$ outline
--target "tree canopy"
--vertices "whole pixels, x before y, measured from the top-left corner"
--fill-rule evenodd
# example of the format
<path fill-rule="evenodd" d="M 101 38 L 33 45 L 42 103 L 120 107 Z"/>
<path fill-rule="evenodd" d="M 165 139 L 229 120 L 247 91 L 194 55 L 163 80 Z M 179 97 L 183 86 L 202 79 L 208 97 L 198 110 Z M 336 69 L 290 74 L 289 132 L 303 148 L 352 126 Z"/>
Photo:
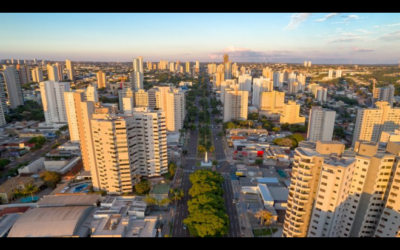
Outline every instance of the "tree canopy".
<path fill-rule="evenodd" d="M 142 179 L 139 183 L 135 185 L 135 189 L 138 194 L 144 194 L 150 190 L 150 184 L 148 180 Z"/>

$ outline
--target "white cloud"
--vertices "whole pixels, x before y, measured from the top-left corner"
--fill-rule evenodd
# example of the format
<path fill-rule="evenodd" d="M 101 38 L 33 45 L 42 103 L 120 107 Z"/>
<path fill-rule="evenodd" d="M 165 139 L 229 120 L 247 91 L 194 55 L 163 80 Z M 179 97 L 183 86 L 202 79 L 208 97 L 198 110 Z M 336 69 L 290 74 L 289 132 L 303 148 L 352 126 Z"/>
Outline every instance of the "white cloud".
<path fill-rule="evenodd" d="M 379 28 L 381 26 L 378 25 L 376 25 L 372 27 L 376 28 Z"/>
<path fill-rule="evenodd" d="M 400 40 L 400 30 L 397 30 L 399 31 L 392 32 L 384 35 L 379 38 L 380 40 L 389 41 L 393 41 Z"/>
<path fill-rule="evenodd" d="M 372 49 L 363 49 L 356 47 L 352 47 L 352 50 L 355 52 L 371 52 L 375 50 Z"/>
<path fill-rule="evenodd" d="M 332 13 L 325 16 L 326 17 L 319 19 L 314 20 L 320 22 L 321 22 L 333 17 L 339 14 L 337 13 Z"/>
<path fill-rule="evenodd" d="M 357 29 L 356 31 L 366 34 L 368 34 L 372 33 L 372 32 L 362 29 Z"/>
<path fill-rule="evenodd" d="M 394 23 L 396 24 L 391 24 L 387 25 L 388 27 L 399 26 L 400 26 L 400 23 Z"/>
<path fill-rule="evenodd" d="M 303 22 L 305 21 L 313 14 L 309 13 L 296 13 L 291 16 L 291 20 L 290 23 L 283 29 L 296 29 L 302 21 Z"/>
<path fill-rule="evenodd" d="M 345 22 L 353 20 L 359 19 L 359 16 L 355 15 L 350 15 L 346 16 L 341 16 L 345 18 L 344 20 Z"/>

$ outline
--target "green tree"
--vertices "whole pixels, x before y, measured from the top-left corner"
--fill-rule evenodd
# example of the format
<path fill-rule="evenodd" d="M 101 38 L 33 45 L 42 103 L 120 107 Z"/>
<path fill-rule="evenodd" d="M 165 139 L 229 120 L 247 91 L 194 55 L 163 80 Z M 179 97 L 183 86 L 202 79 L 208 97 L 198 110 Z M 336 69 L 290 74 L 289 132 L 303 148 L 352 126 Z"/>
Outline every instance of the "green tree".
<path fill-rule="evenodd" d="M 259 164 L 263 164 L 263 160 L 261 159 L 257 159 L 256 158 L 255 163 L 261 165 Z"/>
<path fill-rule="evenodd" d="M 187 150 L 183 150 L 182 153 L 183 156 L 185 156 L 189 153 L 188 152 Z"/>
<path fill-rule="evenodd" d="M 150 190 L 150 184 L 148 180 L 142 179 L 139 183 L 135 185 L 135 189 L 138 194 L 144 194 Z"/>
<path fill-rule="evenodd" d="M 289 123 L 285 123 L 281 125 L 281 129 L 285 131 L 288 131 L 290 127 L 290 124 Z"/>
<path fill-rule="evenodd" d="M 155 198 L 148 195 L 146 195 L 146 196 L 143 200 L 145 201 L 147 205 L 156 205 L 158 202 L 156 198 L 155 200 Z"/>
<path fill-rule="evenodd" d="M 211 237 L 216 236 L 222 236 L 228 232 L 229 224 L 229 218 L 227 214 L 222 211 L 218 211 L 216 208 L 208 207 L 204 209 L 199 209 L 192 212 L 183 222 L 187 225 L 191 235 L 202 237 L 206 237 L 207 236 Z"/>
<path fill-rule="evenodd" d="M 24 188 L 23 192 L 28 195 L 30 194 L 32 198 L 33 201 L 33 194 L 38 192 L 39 190 L 39 188 L 32 184 L 28 184 L 25 186 L 25 190 Z"/>
<path fill-rule="evenodd" d="M 169 173 L 171 178 L 174 176 L 177 168 L 177 164 L 174 162 L 169 162 L 168 167 L 168 173 Z"/>
<path fill-rule="evenodd" d="M 179 200 L 184 197 L 184 193 L 182 189 L 178 188 L 177 188 L 172 189 L 171 187 L 170 192 L 170 196 L 175 202 L 175 203 Z"/>
<path fill-rule="evenodd" d="M 215 151 L 215 147 L 213 146 L 212 145 L 209 149 L 209 153 L 210 151 L 211 153 Z"/>
<path fill-rule="evenodd" d="M 273 126 L 272 131 L 278 132 L 282 129 L 278 127 L 274 127 Z"/>
<path fill-rule="evenodd" d="M 216 166 L 218 165 L 218 161 L 217 160 L 213 160 L 212 163 L 215 167 Z"/>
<path fill-rule="evenodd" d="M 202 145 L 198 145 L 198 151 L 201 152 L 206 152 L 206 148 Z"/>
<path fill-rule="evenodd" d="M 41 179 L 50 187 L 54 188 L 61 180 L 61 175 L 59 173 L 52 171 L 44 171 L 40 176 Z"/>
<path fill-rule="evenodd" d="M 255 213 L 255 216 L 259 218 L 260 222 L 261 232 L 263 231 L 263 224 L 267 225 L 267 227 L 271 230 L 271 234 L 273 234 L 272 230 L 269 227 L 269 226 L 272 222 L 273 217 L 272 213 L 266 210 L 259 210 L 259 211 Z"/>
<path fill-rule="evenodd" d="M 63 133 L 59 130 L 58 129 L 55 133 L 58 137 Z"/>

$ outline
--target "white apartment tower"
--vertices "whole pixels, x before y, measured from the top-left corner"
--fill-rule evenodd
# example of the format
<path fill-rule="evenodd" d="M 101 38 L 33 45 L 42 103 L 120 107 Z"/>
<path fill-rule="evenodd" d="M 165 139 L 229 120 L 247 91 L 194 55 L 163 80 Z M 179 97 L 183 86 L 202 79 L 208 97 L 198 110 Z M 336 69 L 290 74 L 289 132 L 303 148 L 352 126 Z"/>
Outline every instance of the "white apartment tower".
<path fill-rule="evenodd" d="M 337 69 L 335 74 L 336 76 L 336 78 L 340 78 L 342 75 L 342 70 L 341 69 Z"/>
<path fill-rule="evenodd" d="M 328 72 L 328 79 L 332 79 L 333 77 L 333 69 L 329 69 Z"/>
<path fill-rule="evenodd" d="M 132 71 L 131 74 L 131 79 L 132 89 L 135 91 L 139 91 L 137 90 L 143 89 L 143 73 L 138 71 Z"/>
<path fill-rule="evenodd" d="M 37 67 L 32 70 L 31 69 L 32 81 L 38 83 L 43 81 L 43 73 L 41 68 Z"/>
<path fill-rule="evenodd" d="M 309 122 L 307 136 L 307 140 L 316 142 L 317 141 L 332 141 L 332 138 L 334 129 L 336 113 L 335 111 L 323 108 L 319 106 L 312 106 L 309 117 Z"/>
<path fill-rule="evenodd" d="M 259 106 L 259 101 L 261 91 L 262 92 L 266 92 L 273 91 L 273 81 L 270 80 L 272 79 L 262 77 L 260 78 L 254 78 L 253 81 L 253 86 L 252 101 L 252 105 L 257 106 Z"/>
<path fill-rule="evenodd" d="M 389 102 L 376 102 L 375 104 L 378 108 L 362 109 L 358 109 L 356 123 L 354 129 L 352 147 L 357 140 L 363 140 L 377 142 L 380 140 L 381 134 L 383 131 L 388 132 L 392 132 L 400 127 L 400 108 L 391 108 Z"/>
<path fill-rule="evenodd" d="M 138 168 L 140 175 L 150 177 L 159 176 L 168 172 L 167 144 L 166 135 L 166 125 L 165 112 L 160 110 L 156 111 L 152 111 L 147 108 L 142 107 L 140 108 L 134 108 L 133 113 L 138 151 Z"/>
<path fill-rule="evenodd" d="M 317 87 L 315 93 L 316 91 L 315 96 L 316 100 L 320 102 L 326 102 L 327 100 L 327 89 L 322 87 Z"/>
<path fill-rule="evenodd" d="M 393 105 L 395 89 L 393 84 L 388 85 L 390 86 L 382 87 L 375 87 L 375 83 L 373 86 L 373 102 L 375 105 L 375 102 L 380 101 L 384 101 L 389 103 L 392 108 L 393 106 Z"/>
<path fill-rule="evenodd" d="M 66 82 L 58 82 L 47 81 L 39 83 L 40 89 L 45 118 L 47 124 L 58 123 L 66 123 L 68 122 L 65 104 L 64 96 L 64 92 L 70 91 L 70 83 Z"/>
<path fill-rule="evenodd" d="M 97 88 L 97 84 L 93 83 L 95 84 L 89 85 L 87 87 L 85 93 L 85 100 L 87 101 L 91 101 L 96 103 L 100 101 L 99 100 Z"/>
<path fill-rule="evenodd" d="M 231 119 L 242 120 L 247 120 L 248 112 L 248 96 L 249 92 L 247 91 L 242 91 L 230 89 L 225 89 L 224 113 L 223 121 L 225 122 L 233 120 Z"/>
<path fill-rule="evenodd" d="M 299 147 L 295 149 L 294 161 L 293 165 L 291 182 L 289 188 L 288 203 L 285 218 L 283 232 L 283 237 L 306 237 L 310 222 L 313 207 L 316 197 L 320 177 L 321 169 L 325 161 L 329 160 L 330 156 L 341 156 L 344 150 L 344 144 L 337 142 L 324 142 L 318 141 L 315 148 Z"/>
<path fill-rule="evenodd" d="M 7 91 L 8 101 L 9 99 L 10 107 L 13 109 L 17 108 L 20 105 L 24 105 L 24 101 L 22 91 L 21 84 L 18 72 L 15 67 L 16 66 L 8 66 L 4 65 L 4 69 L 3 74 L 5 82 L 5 86 Z"/>
<path fill-rule="evenodd" d="M 174 89 L 166 93 L 166 115 L 167 127 L 168 131 L 174 131 L 176 132 L 183 128 L 183 125 L 186 113 L 185 96 L 184 92 L 178 89 Z"/>
<path fill-rule="evenodd" d="M 241 75 L 238 77 L 239 89 L 240 90 L 248 91 L 251 92 L 252 84 L 252 76 L 250 75 L 244 74 L 246 75 Z"/>

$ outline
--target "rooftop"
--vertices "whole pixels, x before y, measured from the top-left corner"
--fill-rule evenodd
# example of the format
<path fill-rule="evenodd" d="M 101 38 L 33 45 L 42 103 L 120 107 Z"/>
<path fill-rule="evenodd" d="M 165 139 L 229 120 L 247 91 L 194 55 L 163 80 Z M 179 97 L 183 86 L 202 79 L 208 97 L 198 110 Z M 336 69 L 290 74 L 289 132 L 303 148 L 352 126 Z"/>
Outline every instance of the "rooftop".
<path fill-rule="evenodd" d="M 76 206 L 74 207 L 60 207 L 38 208 L 29 210 L 25 213 L 16 221 L 9 234 L 8 237 L 66 237 L 77 236 L 78 226 L 79 222 L 85 219 L 87 212 L 92 209 L 92 207 L 86 206 Z"/>
<path fill-rule="evenodd" d="M 81 194 L 83 195 L 59 195 L 61 196 L 53 195 L 49 195 L 45 196 L 37 203 L 37 207 L 64 206 L 94 206 L 100 200 L 101 194 L 85 195 Z"/>

